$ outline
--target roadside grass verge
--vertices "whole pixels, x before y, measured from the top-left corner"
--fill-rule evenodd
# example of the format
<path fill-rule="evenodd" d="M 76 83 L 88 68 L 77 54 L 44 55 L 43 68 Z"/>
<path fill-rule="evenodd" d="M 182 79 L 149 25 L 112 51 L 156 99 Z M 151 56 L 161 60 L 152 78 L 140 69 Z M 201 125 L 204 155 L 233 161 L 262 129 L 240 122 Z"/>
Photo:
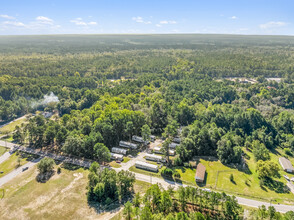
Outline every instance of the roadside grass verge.
<path fill-rule="evenodd" d="M 6 125 L 1 128 L 0 129 L 0 133 L 4 134 L 6 133 L 10 133 L 14 131 L 16 126 L 19 125 L 17 126 L 21 125 L 21 124 L 26 122 L 26 118 L 21 118 L 21 119 L 14 121 Z"/>
<path fill-rule="evenodd" d="M 27 163 L 28 162 L 26 157 L 21 157 L 21 155 L 17 155 L 17 153 L 14 153 L 6 160 L 2 163 L 0 165 L 0 171 L 4 172 L 2 173 L 0 173 L 0 178 L 9 173 L 20 166 L 21 166 Z M 20 158 L 20 161 L 18 161 L 18 158 Z"/>
<path fill-rule="evenodd" d="M 0 147 L 0 156 L 1 156 L 6 152 L 8 151 L 8 148 L 1 146 Z"/>

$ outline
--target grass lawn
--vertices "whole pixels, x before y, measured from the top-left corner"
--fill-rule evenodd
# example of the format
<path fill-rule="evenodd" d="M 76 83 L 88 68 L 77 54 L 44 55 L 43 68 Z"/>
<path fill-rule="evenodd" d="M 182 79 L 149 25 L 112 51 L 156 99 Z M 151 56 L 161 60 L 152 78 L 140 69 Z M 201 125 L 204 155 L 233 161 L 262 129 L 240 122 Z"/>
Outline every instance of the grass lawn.
<path fill-rule="evenodd" d="M 15 128 L 18 124 L 18 126 L 21 125 L 21 124 L 26 122 L 26 118 L 22 118 L 22 119 L 17 120 L 8 124 L 9 125 L 4 126 L 1 128 L 0 129 L 0 133 L 10 133 L 15 130 Z"/>
<path fill-rule="evenodd" d="M 117 161 L 111 161 L 109 164 L 110 166 L 115 168 L 119 168 L 122 166 L 119 164 L 115 162 Z"/>
<path fill-rule="evenodd" d="M 294 204 L 294 195 L 291 193 L 281 193 L 278 186 L 283 186 L 281 185 L 288 183 L 282 175 L 288 175 L 291 179 L 294 175 L 284 172 L 281 168 L 280 172 L 281 176 L 274 179 L 277 186 L 271 187 L 272 188 L 266 187 L 261 188 L 259 184 L 258 174 L 255 169 L 256 163 L 251 152 L 247 151 L 245 153 L 250 157 L 246 160 L 249 170 L 250 171 L 246 173 L 229 167 L 224 165 L 218 161 L 209 161 L 201 159 L 200 162 L 204 164 L 206 168 L 206 181 L 204 187 L 219 191 L 223 191 L 227 193 L 241 196 L 254 198 L 258 200 L 263 200 L 270 201 L 278 203 L 290 204 Z M 181 180 L 185 183 L 191 185 L 196 185 L 195 180 L 195 175 L 196 169 L 192 168 L 176 167 L 172 168 L 178 171 L 181 176 Z M 146 170 L 138 169 L 134 166 L 130 167 L 130 171 L 158 177 L 161 177 L 160 172 L 156 173 L 147 171 Z M 271 161 L 275 162 L 280 166 L 278 160 L 280 156 L 285 156 L 284 152 L 281 149 L 274 153 L 271 153 Z M 230 182 L 230 175 L 232 174 L 234 178 L 234 182 Z M 294 164 L 294 158 L 290 157 L 290 161 Z"/>
<path fill-rule="evenodd" d="M 8 151 L 8 148 L 6 148 L 2 146 L 0 146 L 0 156 L 4 154 L 4 153 Z"/>
<path fill-rule="evenodd" d="M 275 202 L 294 204 L 294 195 L 291 193 L 279 193 L 277 190 L 268 188 L 268 187 L 261 188 L 259 184 L 258 174 L 255 169 L 256 163 L 251 152 L 247 151 L 245 152 L 250 158 L 246 160 L 251 173 L 247 173 L 233 169 L 223 165 L 219 161 L 209 162 L 211 161 L 200 160 L 206 167 L 206 187 L 222 191 L 229 193 L 247 197 L 252 197 L 257 199 L 270 201 L 271 200 Z M 280 173 L 282 177 L 274 179 L 278 182 L 286 184 L 286 181 L 283 176 L 287 173 L 281 170 Z M 272 161 L 278 164 L 278 158 L 281 156 L 271 153 L 271 161 Z M 234 182 L 230 182 L 230 175 L 232 174 L 234 178 Z M 287 174 L 291 179 L 294 175 Z"/>
<path fill-rule="evenodd" d="M 12 171 L 18 167 L 18 157 L 20 157 L 21 159 L 20 162 L 20 166 L 25 165 L 23 164 L 27 163 L 27 158 L 22 158 L 20 156 L 21 155 L 17 156 L 17 153 L 14 153 L 6 160 L 2 163 L 0 165 L 0 171 L 3 171 L 3 173 L 0 173 L 0 178 Z"/>
<path fill-rule="evenodd" d="M 132 159 L 128 157 L 124 157 L 123 161 L 122 162 L 122 163 L 126 163 Z"/>
<path fill-rule="evenodd" d="M 60 174 L 56 174 L 45 183 L 40 183 L 35 180 L 37 173 L 37 169 L 35 165 L 33 168 L 28 170 L 5 185 L 4 184 L 5 196 L 0 202 L 0 207 L 4 207 L 0 211 L 0 219 L 86 219 L 97 219 L 99 216 L 95 207 L 88 204 L 86 194 L 86 188 L 88 181 L 87 179 L 88 171 L 81 168 L 76 170 L 72 170 L 62 169 Z"/>

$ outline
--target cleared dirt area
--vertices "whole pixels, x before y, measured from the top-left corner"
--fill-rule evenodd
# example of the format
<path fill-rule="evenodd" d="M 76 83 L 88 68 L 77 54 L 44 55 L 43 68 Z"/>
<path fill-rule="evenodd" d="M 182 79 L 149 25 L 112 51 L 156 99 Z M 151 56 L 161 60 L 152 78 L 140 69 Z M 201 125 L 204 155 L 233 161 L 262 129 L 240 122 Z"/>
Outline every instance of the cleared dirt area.
<path fill-rule="evenodd" d="M 98 215 L 96 209 L 88 205 L 86 194 L 86 188 L 88 171 L 81 169 L 71 171 L 63 169 L 60 174 L 55 174 L 50 180 L 45 183 L 38 183 L 35 179 L 37 172 L 36 166 L 16 178 L 4 186 L 4 198 L 0 202 L 0 219 L 6 220 L 7 219 L 97 219 Z M 2 191 L 0 195 L 2 198 Z"/>

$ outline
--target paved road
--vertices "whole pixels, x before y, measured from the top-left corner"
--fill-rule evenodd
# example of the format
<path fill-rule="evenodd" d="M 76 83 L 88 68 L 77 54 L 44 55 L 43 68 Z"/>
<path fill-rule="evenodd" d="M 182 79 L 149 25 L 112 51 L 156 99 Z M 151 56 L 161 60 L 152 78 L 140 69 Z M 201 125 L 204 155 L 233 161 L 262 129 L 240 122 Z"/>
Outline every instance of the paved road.
<path fill-rule="evenodd" d="M 34 149 L 29 148 L 21 147 L 15 144 L 7 143 L 7 147 L 12 148 L 19 147 L 19 150 L 30 153 L 39 155 L 39 156 L 43 157 L 45 156 L 53 158 L 53 159 L 85 167 L 90 167 L 92 161 L 88 160 L 76 159 L 68 157 L 53 154 L 48 152 L 38 151 Z M 287 205 L 269 204 L 271 203 L 240 197 L 236 197 L 239 203 L 239 204 L 257 208 L 260 206 L 264 205 L 267 207 L 271 205 L 274 206 L 277 211 L 284 213 L 288 211 L 294 211 L 294 206 Z M 170 185 L 176 188 L 180 186 L 186 187 L 187 185 L 171 181 L 156 177 L 152 177 L 144 174 L 134 173 L 137 180 L 142 180 L 140 181 L 148 182 L 153 184 L 160 183 L 165 189 Z M 121 163 L 122 166 L 119 168 L 112 168 L 118 172 L 121 170 L 127 170 L 134 165 L 136 161 L 140 160 L 144 160 L 145 152 L 139 154 L 136 158 L 134 158 L 126 163 Z M 13 177 L 7 177 L 10 178 L 6 183 L 22 171 L 18 169 L 18 171 L 10 175 Z M 31 167 L 38 162 L 37 160 L 33 162 L 29 162 Z M 1 181 L 4 177 L 0 179 L 0 187 L 1 185 Z M 1 140 L 0 145 L 3 144 Z M 8 173 L 5 177 L 9 175 Z"/>
<path fill-rule="evenodd" d="M 4 153 L 1 157 L 0 155 L 0 165 L 2 163 L 9 158 L 12 154 L 13 153 L 8 152 Z"/>
<path fill-rule="evenodd" d="M 36 159 L 27 163 L 24 165 L 12 171 L 6 175 L 1 178 L 0 179 L 0 187 L 14 178 L 20 174 L 24 172 L 27 172 L 22 170 L 22 169 L 26 167 L 30 168 L 31 167 L 35 166 L 41 159 L 42 158 L 37 158 L 39 159 Z"/>

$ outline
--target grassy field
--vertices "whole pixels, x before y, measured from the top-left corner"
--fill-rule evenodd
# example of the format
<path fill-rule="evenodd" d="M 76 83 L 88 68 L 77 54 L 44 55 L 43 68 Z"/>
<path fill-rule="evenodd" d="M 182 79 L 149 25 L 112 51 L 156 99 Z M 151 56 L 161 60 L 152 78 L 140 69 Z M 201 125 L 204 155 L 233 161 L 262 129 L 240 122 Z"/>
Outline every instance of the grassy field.
<path fill-rule="evenodd" d="M 1 129 L 0 127 L 0 133 L 4 134 L 6 133 L 10 133 L 16 129 L 14 128 L 18 125 L 22 125 L 21 124 L 26 122 L 26 118 L 21 118 L 21 119 L 14 121 L 5 126 L 4 125 Z"/>
<path fill-rule="evenodd" d="M 284 193 L 280 190 L 287 182 L 283 176 L 283 175 L 287 175 L 291 178 L 294 177 L 294 174 L 289 174 L 285 172 L 281 169 L 279 178 L 275 178 L 275 185 L 268 187 L 260 187 L 258 176 L 256 169 L 256 163 L 251 152 L 246 151 L 248 158 L 246 161 L 250 172 L 244 172 L 224 165 L 218 161 L 209 161 L 201 159 L 200 162 L 204 164 L 206 168 L 206 179 L 204 187 L 213 189 L 219 191 L 224 191 L 228 193 L 245 197 L 249 197 L 254 198 L 260 200 L 264 200 L 279 203 L 290 204 L 294 204 L 294 195 L 291 193 Z M 196 186 L 195 179 L 195 175 L 196 169 L 190 168 L 181 167 L 177 167 L 173 168 L 180 173 L 182 181 L 187 184 Z M 161 177 L 160 172 L 156 173 L 138 169 L 134 166 L 130 168 L 130 171 L 158 177 Z M 282 150 L 278 150 L 277 152 L 271 153 L 271 161 L 275 162 L 280 166 L 278 160 L 280 156 L 285 156 Z M 234 178 L 234 182 L 230 181 L 230 177 L 232 174 Z M 294 164 L 294 158 L 289 158 L 292 163 Z"/>
<path fill-rule="evenodd" d="M 56 174 L 45 183 L 40 183 L 35 180 L 37 173 L 36 167 L 33 168 L 22 174 L 4 186 L 5 192 L 5 196 L 0 202 L 0 207 L 4 207 L 0 211 L 0 219 L 79 219 L 97 219 L 98 215 L 96 209 L 88 204 L 86 196 L 87 177 L 88 171 L 81 168 L 73 171 L 62 169 L 61 174 Z"/>
<path fill-rule="evenodd" d="M 37 173 L 37 168 L 35 166 L 23 173 L 5 185 L 3 186 L 4 190 L 4 197 L 0 201 L 0 214 L 0 219 L 6 220 L 11 219 L 92 219 L 109 219 L 116 215 L 120 209 L 117 209 L 110 212 L 100 214 L 98 210 L 93 206 L 88 204 L 86 194 L 87 190 L 86 188 L 88 181 L 87 179 L 88 171 L 81 168 L 73 170 L 62 169 L 60 174 L 54 173 L 56 174 L 45 183 L 40 183 L 35 180 Z M 136 181 L 134 187 L 134 191 L 143 193 L 151 184 L 140 181 Z M 0 199 L 3 195 L 2 192 L 0 192 Z"/>
<path fill-rule="evenodd" d="M 4 154 L 4 153 L 8 151 L 8 148 L 6 148 L 2 146 L 0 146 L 0 156 Z"/>
<path fill-rule="evenodd" d="M 0 178 L 17 168 L 19 164 L 21 166 L 27 163 L 27 158 L 21 158 L 21 157 L 16 154 L 18 153 L 15 153 L 11 155 L 7 160 L 0 164 L 0 171 L 3 171 L 3 173 L 0 173 Z M 20 163 L 18 164 L 18 157 L 20 157 Z"/>
<path fill-rule="evenodd" d="M 249 168 L 249 173 L 247 173 L 233 169 L 223 165 L 218 161 L 211 162 L 202 160 L 201 161 L 206 167 L 207 171 L 206 182 L 206 187 L 209 187 L 213 189 L 219 190 L 238 195 L 252 197 L 259 199 L 271 201 L 276 202 L 294 204 L 294 195 L 291 193 L 279 193 L 279 187 L 266 187 L 260 188 L 259 182 L 258 175 L 256 171 L 256 163 L 251 152 L 247 151 L 245 152 L 250 158 L 246 160 Z M 281 168 L 280 173 L 281 174 L 280 178 L 275 178 L 276 182 L 281 185 L 287 182 L 283 176 L 283 175 L 287 174 L 291 179 L 294 175 L 284 172 Z M 278 164 L 278 159 L 281 155 L 277 152 L 275 154 L 271 153 L 271 161 L 272 161 Z M 232 174 L 234 178 L 234 182 L 230 182 L 230 175 Z M 293 161 L 293 158 L 290 159 Z"/>

